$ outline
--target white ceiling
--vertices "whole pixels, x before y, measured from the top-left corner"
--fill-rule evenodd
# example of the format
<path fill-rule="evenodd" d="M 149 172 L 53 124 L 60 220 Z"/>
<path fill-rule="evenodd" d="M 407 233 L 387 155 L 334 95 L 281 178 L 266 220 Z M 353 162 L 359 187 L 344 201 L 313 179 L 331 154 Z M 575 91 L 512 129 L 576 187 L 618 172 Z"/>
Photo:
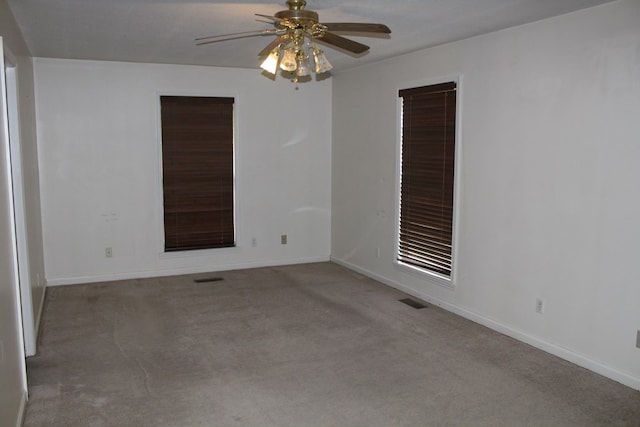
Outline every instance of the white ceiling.
<path fill-rule="evenodd" d="M 259 65 L 257 53 L 272 40 L 274 36 L 261 36 L 199 46 L 194 43 L 195 37 L 273 28 L 268 24 L 256 21 L 255 13 L 271 15 L 287 8 L 284 0 L 278 3 L 266 0 L 243 1 L 239 0 L 7 0 L 22 31 L 33 56 L 40 57 L 205 65 L 230 67 L 255 68 Z M 339 70 L 417 50 L 538 20 L 613 1 L 610 0 L 307 0 L 307 8 L 319 12 L 321 22 L 379 22 L 387 25 L 393 30 L 389 38 L 349 37 L 372 47 L 369 52 L 358 58 L 333 49 L 325 49 L 330 62 Z"/>

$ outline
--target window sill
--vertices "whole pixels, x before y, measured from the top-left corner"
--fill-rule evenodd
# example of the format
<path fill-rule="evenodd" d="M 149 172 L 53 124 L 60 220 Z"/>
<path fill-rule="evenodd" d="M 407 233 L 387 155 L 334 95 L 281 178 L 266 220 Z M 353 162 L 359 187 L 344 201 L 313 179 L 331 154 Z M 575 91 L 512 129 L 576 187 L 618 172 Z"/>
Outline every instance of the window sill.
<path fill-rule="evenodd" d="M 417 267 L 395 260 L 394 263 L 395 267 L 402 272 L 410 274 L 418 278 L 423 279 L 427 279 L 431 283 L 444 287 L 451 290 L 455 289 L 455 285 L 452 277 L 448 277 L 422 268 Z"/>
<path fill-rule="evenodd" d="M 163 248 L 159 254 L 159 258 L 169 259 L 176 258 L 188 258 L 205 257 L 209 257 L 213 255 L 219 255 L 222 253 L 233 253 L 238 250 L 238 246 L 228 246 L 230 247 L 211 248 L 201 249 L 183 250 L 179 250 L 165 251 Z"/>

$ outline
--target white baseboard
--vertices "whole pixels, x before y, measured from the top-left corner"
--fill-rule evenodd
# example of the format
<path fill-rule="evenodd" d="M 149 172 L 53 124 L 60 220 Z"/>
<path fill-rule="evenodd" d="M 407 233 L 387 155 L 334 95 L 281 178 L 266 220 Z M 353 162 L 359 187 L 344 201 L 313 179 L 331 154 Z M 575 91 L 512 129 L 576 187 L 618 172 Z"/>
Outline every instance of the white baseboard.
<path fill-rule="evenodd" d="M 331 257 L 331 261 L 335 263 L 416 297 L 465 318 L 556 356 L 625 385 L 636 390 L 640 390 L 640 378 L 637 378 L 593 360 L 586 356 L 575 352 L 513 328 L 463 308 L 443 301 L 424 293 L 360 267 L 343 260 Z"/>
<path fill-rule="evenodd" d="M 86 276 L 70 277 L 47 280 L 47 286 L 59 286 L 81 284 L 135 279 L 201 273 L 224 271 L 288 265 L 313 263 L 318 262 L 326 262 L 330 261 L 329 255 L 321 257 L 297 258 L 288 259 L 264 260 L 242 263 L 218 265 L 206 265 L 173 269 L 165 269 L 131 272 L 115 273 L 109 274 Z"/>

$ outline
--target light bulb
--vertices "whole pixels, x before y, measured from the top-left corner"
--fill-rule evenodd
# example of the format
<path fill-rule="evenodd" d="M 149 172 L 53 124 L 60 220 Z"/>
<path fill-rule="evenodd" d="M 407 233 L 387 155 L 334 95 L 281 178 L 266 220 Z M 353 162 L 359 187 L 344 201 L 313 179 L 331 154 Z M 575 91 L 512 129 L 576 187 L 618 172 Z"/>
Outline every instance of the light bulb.
<path fill-rule="evenodd" d="M 271 74 L 276 74 L 278 62 L 280 56 L 279 47 L 273 50 L 260 66 L 264 70 Z"/>
<path fill-rule="evenodd" d="M 333 67 L 328 60 L 322 50 L 315 48 L 313 51 L 314 60 L 315 64 L 315 73 L 323 73 L 331 70 Z"/>
<path fill-rule="evenodd" d="M 296 54 L 294 49 L 290 47 L 284 50 L 283 58 L 280 64 L 280 68 L 285 71 L 291 72 L 296 70 L 297 66 L 296 58 Z"/>

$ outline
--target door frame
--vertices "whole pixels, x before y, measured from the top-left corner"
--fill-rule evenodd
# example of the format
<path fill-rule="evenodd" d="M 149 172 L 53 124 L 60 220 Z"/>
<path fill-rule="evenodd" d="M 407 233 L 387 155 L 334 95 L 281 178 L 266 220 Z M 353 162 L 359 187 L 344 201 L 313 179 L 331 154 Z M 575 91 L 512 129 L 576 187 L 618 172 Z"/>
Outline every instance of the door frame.
<path fill-rule="evenodd" d="M 23 337 L 26 356 L 33 356 L 36 352 L 36 334 L 31 287 L 29 253 L 26 223 L 26 211 L 25 207 L 22 163 L 22 152 L 20 134 L 18 84 L 17 74 L 18 70 L 18 63 L 14 55 L 5 46 L 4 51 L 4 63 L 7 104 L 7 116 L 9 132 L 9 144 L 11 164 L 11 173 L 16 241 L 16 249 L 18 260 L 18 278 L 21 304 Z"/>

